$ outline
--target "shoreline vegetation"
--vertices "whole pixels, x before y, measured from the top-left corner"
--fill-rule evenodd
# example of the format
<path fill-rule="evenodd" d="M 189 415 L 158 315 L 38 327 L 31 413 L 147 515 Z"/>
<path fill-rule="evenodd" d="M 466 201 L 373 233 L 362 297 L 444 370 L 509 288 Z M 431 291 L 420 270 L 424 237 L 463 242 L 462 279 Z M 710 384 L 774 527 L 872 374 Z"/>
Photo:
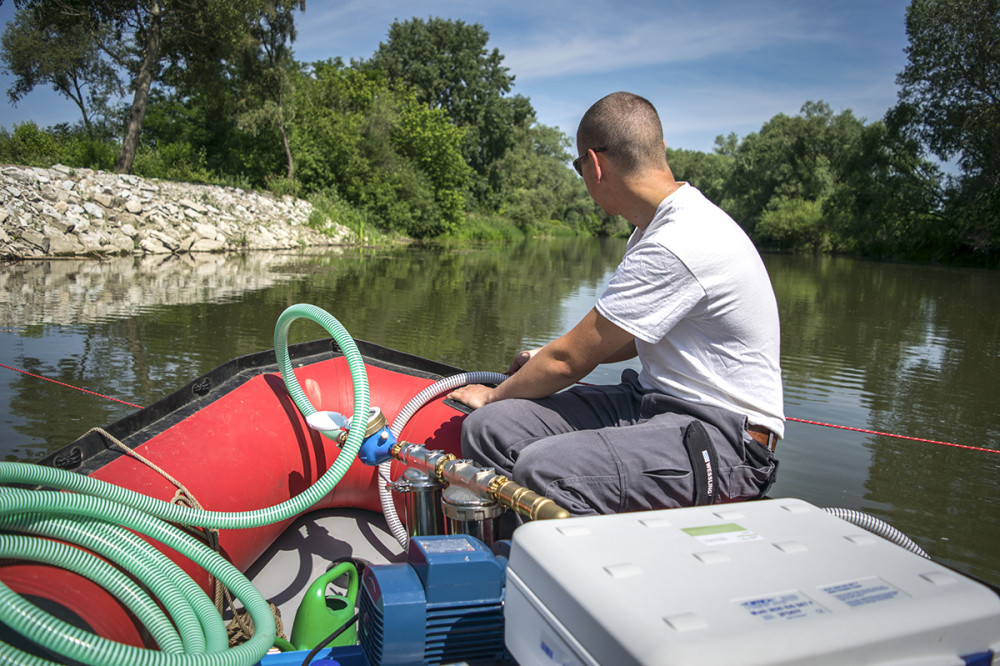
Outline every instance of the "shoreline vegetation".
<path fill-rule="evenodd" d="M 513 92 L 515 78 L 482 25 L 440 18 L 396 20 L 371 58 L 346 63 L 339 59 L 304 63 L 293 58 L 295 16 L 303 1 L 250 0 L 242 12 L 222 13 L 210 4 L 150 17 L 146 5 L 88 0 L 32 0 L 19 9 L 0 39 L 0 66 L 15 80 L 7 95 L 14 103 L 39 85 L 50 85 L 80 106 L 82 121 L 42 129 L 31 121 L 0 129 L 0 166 L 15 180 L 0 187 L 1 233 L 21 244 L 12 255 L 211 251 L 325 241 L 326 225 L 341 225 L 360 243 L 429 242 L 447 246 L 557 236 L 613 236 L 627 234 L 631 226 L 597 208 L 570 165 L 577 147 L 560 129 L 539 124 L 529 99 Z M 806 101 L 797 116 L 780 113 L 746 136 L 718 135 L 712 153 L 666 148 L 676 179 L 690 182 L 735 219 L 761 249 L 995 268 L 1000 267 L 1000 96 L 1000 71 L 983 46 L 1000 40 L 996 11 L 972 0 L 914 0 L 907 11 L 908 65 L 898 76 L 900 102 L 881 119 L 868 122 L 823 101 Z M 306 217 L 293 226 L 313 231 L 312 240 L 278 238 L 284 214 L 229 231 L 228 207 L 250 206 L 261 197 L 287 203 Z M 137 201 L 147 190 L 133 188 L 128 179 L 189 188 L 160 200 L 156 214 Z M 214 187 L 246 202 L 220 204 L 197 201 Z M 64 185 L 67 171 L 86 175 L 81 189 Z M 100 228 L 121 219 L 110 238 L 100 238 Z M 214 231 L 204 221 L 218 215 Z M 38 200 L 22 201 L 29 189 Z M 335 243 L 348 237 L 334 230 Z M 670 118 L 663 118 L 669 142 Z"/>

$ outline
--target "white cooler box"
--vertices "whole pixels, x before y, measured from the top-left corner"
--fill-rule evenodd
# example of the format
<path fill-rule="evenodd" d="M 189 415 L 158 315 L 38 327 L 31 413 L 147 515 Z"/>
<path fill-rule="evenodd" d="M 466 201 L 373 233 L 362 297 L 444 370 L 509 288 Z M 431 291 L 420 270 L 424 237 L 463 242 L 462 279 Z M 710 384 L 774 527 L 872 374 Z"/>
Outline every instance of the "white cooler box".
<path fill-rule="evenodd" d="M 894 664 L 976 666 L 1000 665 L 1000 596 L 993 590 L 798 499 L 775 499 L 744 503 L 529 523 L 515 531 L 508 565 L 505 610 L 505 643 L 518 664 L 627 666 L 633 664 L 719 665 L 794 664 Z"/>

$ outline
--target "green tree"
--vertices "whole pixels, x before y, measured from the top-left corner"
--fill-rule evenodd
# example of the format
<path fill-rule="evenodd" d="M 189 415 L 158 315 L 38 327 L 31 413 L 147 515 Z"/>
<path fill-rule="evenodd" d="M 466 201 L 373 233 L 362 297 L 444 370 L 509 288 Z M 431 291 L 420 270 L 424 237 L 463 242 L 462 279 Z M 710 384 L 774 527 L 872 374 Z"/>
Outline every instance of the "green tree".
<path fill-rule="evenodd" d="M 814 247 L 823 245 L 824 222 L 818 217 L 806 223 L 802 216 L 822 210 L 822 206 L 794 204 L 795 199 L 810 202 L 824 201 L 831 195 L 849 157 L 856 151 L 863 125 L 849 110 L 835 116 L 829 105 L 822 102 L 806 102 L 797 118 L 779 114 L 766 123 L 759 132 L 748 134 L 734 151 L 732 169 L 727 186 L 729 209 L 734 218 L 752 234 L 764 241 L 774 238 L 775 224 L 779 219 L 795 223 L 795 233 L 791 236 L 801 239 L 805 228 L 811 229 L 814 236 L 806 243 Z M 767 210 L 781 210 L 782 214 L 771 217 L 771 223 L 756 236 L 757 226 Z"/>
<path fill-rule="evenodd" d="M 778 197 L 770 202 L 768 208 L 761 213 L 756 229 L 757 236 L 780 248 L 797 250 L 812 249 L 815 253 L 822 249 L 826 241 L 823 226 L 823 199 L 806 199 L 798 197 Z"/>
<path fill-rule="evenodd" d="M 110 99 L 123 93 L 116 69 L 103 59 L 87 28 L 79 24 L 68 25 L 64 30 L 57 30 L 39 20 L 35 12 L 29 9 L 20 9 L 3 32 L 0 56 L 4 66 L 3 72 L 14 77 L 14 82 L 7 92 L 11 102 L 16 104 L 37 86 L 48 83 L 56 91 L 74 102 L 80 110 L 82 121 L 88 133 L 93 134 L 93 122 L 95 115 L 106 116 Z"/>
<path fill-rule="evenodd" d="M 288 136 L 289 112 L 290 107 L 286 101 L 291 91 L 291 70 L 295 67 L 290 45 L 296 38 L 293 11 L 305 9 L 305 0 L 278 0 L 268 7 L 262 9 L 250 32 L 252 39 L 240 62 L 239 79 L 244 82 L 245 89 L 240 101 L 240 111 L 236 121 L 255 137 L 266 131 L 276 132 L 280 137 L 285 159 L 287 180 L 294 181 L 294 160 Z"/>
<path fill-rule="evenodd" d="M 374 70 L 361 71 L 346 67 L 339 60 L 316 63 L 295 79 L 295 110 L 290 135 L 292 149 L 298 156 L 298 177 L 308 191 L 329 192 L 370 214 L 382 227 L 420 238 L 434 236 L 454 230 L 463 222 L 469 169 L 460 153 L 465 130 L 452 124 L 442 109 L 433 109 L 418 101 L 411 90 L 391 88 L 383 71 Z"/>
<path fill-rule="evenodd" d="M 534 124 L 515 128 L 513 145 L 495 165 L 495 170 L 505 176 L 498 182 L 497 197 L 499 211 L 514 222 L 520 231 L 526 235 L 544 234 L 549 235 L 557 233 L 591 235 L 603 232 L 605 223 L 610 221 L 591 200 L 582 181 L 567 164 L 572 158 L 569 152 L 571 140 L 557 128 Z"/>
<path fill-rule="evenodd" d="M 956 240 L 977 255 L 997 257 L 1000 252 L 1000 0 L 913 0 L 906 15 L 908 65 L 896 79 L 900 86 L 898 114 L 907 117 L 909 128 L 928 145 L 931 151 L 944 160 L 955 160 L 961 169 L 961 176 L 950 198 L 950 215 Z"/>
<path fill-rule="evenodd" d="M 947 238 L 942 206 L 942 176 L 939 168 L 924 158 L 919 142 L 899 132 L 897 122 L 890 113 L 887 122 L 878 121 L 864 127 L 856 150 L 849 155 L 844 163 L 834 191 L 824 206 L 824 212 L 834 245 L 841 249 L 873 256 L 903 256 L 911 258 L 939 260 L 945 257 L 953 245 Z"/>
<path fill-rule="evenodd" d="M 94 45 L 118 68 L 131 76 L 129 87 L 133 94 L 119 156 L 114 169 L 119 172 L 131 171 L 137 152 L 150 93 L 155 81 L 173 85 L 185 80 L 192 88 L 216 79 L 219 68 L 237 52 L 259 13 L 272 5 L 273 0 L 180 0 L 168 2 L 164 0 L 19 0 L 15 4 L 33 11 L 39 25 L 61 34 L 72 34 L 77 29 L 88 35 L 90 44 Z"/>
<path fill-rule="evenodd" d="M 727 211 L 731 206 L 727 186 L 733 167 L 734 159 L 732 155 L 725 152 L 727 139 L 720 136 L 716 141 L 716 150 L 712 153 L 705 153 L 698 151 L 668 148 L 667 153 L 668 163 L 677 180 L 689 182 L 700 190 L 712 201 Z M 735 134 L 730 139 L 735 142 Z"/>
<path fill-rule="evenodd" d="M 511 89 L 515 77 L 502 65 L 503 57 L 497 49 L 487 50 L 489 34 L 481 24 L 467 24 L 463 21 L 432 18 L 426 20 L 415 18 L 404 22 L 396 21 L 390 26 L 387 39 L 361 67 L 379 69 L 387 73 L 390 81 L 412 87 L 418 99 L 432 108 L 442 108 L 455 124 L 466 128 L 465 160 L 477 175 L 474 191 L 477 201 L 488 201 L 490 189 L 496 189 L 497 174 L 490 170 L 515 142 L 515 128 L 522 126 L 533 113 L 527 99 L 520 96 L 504 97 Z"/>

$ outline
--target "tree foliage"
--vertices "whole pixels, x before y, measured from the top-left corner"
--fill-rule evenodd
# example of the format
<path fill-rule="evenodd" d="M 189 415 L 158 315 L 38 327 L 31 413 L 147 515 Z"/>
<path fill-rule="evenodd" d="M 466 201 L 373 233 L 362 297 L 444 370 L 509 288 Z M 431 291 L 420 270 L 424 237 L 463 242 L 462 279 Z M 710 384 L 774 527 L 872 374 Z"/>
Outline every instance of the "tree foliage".
<path fill-rule="evenodd" d="M 835 115 L 828 103 L 807 102 L 798 116 L 777 115 L 763 125 L 762 129 L 738 141 L 735 136 L 718 137 L 714 155 L 667 152 L 677 176 L 690 179 L 733 215 L 759 243 L 786 249 L 829 250 L 875 256 L 903 256 L 937 259 L 948 258 L 942 215 L 941 171 L 923 157 L 919 143 L 899 130 L 899 121 L 865 123 L 848 110 Z"/>
<path fill-rule="evenodd" d="M 294 10 L 305 10 L 305 0 L 284 0 L 259 10 L 257 20 L 251 25 L 249 42 L 237 62 L 238 71 L 232 79 L 242 83 L 236 121 L 255 137 L 270 130 L 280 136 L 286 166 L 286 179 L 294 181 L 294 159 L 289 142 L 288 131 L 291 119 L 287 100 L 291 93 L 291 72 L 295 69 L 291 45 L 295 39 Z"/>
<path fill-rule="evenodd" d="M 75 35 L 87 53 L 102 53 L 108 61 L 106 66 L 129 75 L 128 88 L 133 94 L 116 169 L 120 172 L 130 172 L 137 153 L 151 89 L 156 82 L 166 82 L 172 85 L 185 84 L 193 89 L 216 79 L 219 68 L 237 53 L 260 12 L 266 10 L 276 0 L 86 0 L 21 0 L 17 5 L 30 11 L 39 29 L 56 33 L 66 39 Z"/>
<path fill-rule="evenodd" d="M 529 101 L 521 96 L 507 97 L 515 78 L 502 63 L 503 57 L 497 49 L 487 50 L 489 34 L 481 24 L 468 24 L 460 20 L 414 18 L 407 21 L 396 21 L 389 27 L 387 39 L 362 67 L 383 70 L 391 82 L 412 87 L 417 99 L 433 108 L 443 109 L 451 121 L 467 130 L 463 154 L 477 177 L 472 189 L 477 200 L 487 202 L 498 187 L 495 165 L 514 144 L 518 128 L 523 129 L 533 114 Z"/>
<path fill-rule="evenodd" d="M 311 197 L 319 210 L 361 230 L 374 228 L 417 238 L 515 238 L 538 235 L 619 233 L 630 229 L 620 218 L 609 218 L 595 205 L 569 166 L 571 140 L 558 129 L 538 124 L 529 99 L 511 93 L 514 80 L 482 25 L 434 18 L 394 22 L 372 59 L 346 64 L 338 59 L 308 64 L 296 61 L 291 49 L 299 0 L 26 0 L 2 39 L 6 66 L 19 77 L 9 94 L 14 100 L 43 82 L 80 101 L 83 118 L 110 119 L 101 97 L 118 75 L 136 95 L 129 107 L 117 113 L 130 119 L 121 146 L 102 139 L 105 135 L 25 124 L 0 133 L 0 161 L 106 168 L 132 151 L 132 170 L 146 176 L 225 183 Z M 861 255 L 1000 264 L 997 216 L 997 76 L 997 0 L 980 3 L 915 0 L 908 14 L 910 64 L 901 76 L 901 102 L 883 119 L 869 123 L 822 101 L 806 101 L 798 115 L 777 114 L 748 136 L 719 136 L 712 153 L 668 148 L 667 158 L 677 179 L 689 181 L 732 214 L 759 244 L 793 250 L 848 252 Z M 924 156 L 926 148 L 956 161 L 962 173 L 950 180 Z M 134 133 L 138 113 L 142 134 Z"/>
<path fill-rule="evenodd" d="M 899 106 L 894 112 L 896 119 L 944 160 L 955 160 L 961 169 L 961 175 L 949 197 L 950 217 L 960 223 L 954 229 L 954 242 L 986 256 L 1000 252 L 1000 0 L 913 0 L 907 11 L 908 64 L 897 80 L 900 85 Z"/>
<path fill-rule="evenodd" d="M 789 199 L 822 200 L 832 192 L 838 168 L 857 140 L 863 124 L 848 110 L 836 116 L 826 102 L 807 102 L 797 117 L 779 114 L 766 122 L 760 131 L 749 135 L 736 147 L 728 187 L 734 205 L 733 214 L 752 233 L 765 211 L 776 208 Z"/>
<path fill-rule="evenodd" d="M 877 121 L 862 128 L 859 140 L 842 165 L 837 182 L 824 210 L 826 225 L 836 246 L 844 250 L 859 251 L 876 256 L 896 255 L 925 260 L 941 260 L 951 251 L 944 230 L 942 174 L 939 168 L 924 158 L 919 143 L 901 133 L 893 122 Z"/>
<path fill-rule="evenodd" d="M 468 168 L 461 155 L 462 129 L 450 123 L 443 111 L 418 102 L 411 91 L 393 89 L 380 71 L 363 72 L 343 65 L 339 60 L 315 63 L 310 74 L 302 74 L 294 84 L 297 91 L 291 137 L 292 150 L 299 155 L 299 177 L 306 188 L 316 191 L 332 190 L 349 202 L 371 213 L 381 225 L 419 238 L 454 231 L 464 214 Z"/>
<path fill-rule="evenodd" d="M 102 119 L 109 114 L 109 103 L 111 99 L 122 94 L 122 85 L 116 68 L 102 57 L 95 40 L 91 39 L 89 30 L 81 24 L 71 24 L 60 30 L 40 20 L 35 11 L 23 9 L 16 12 L 14 19 L 4 30 L 0 55 L 5 73 L 14 77 L 14 83 L 7 92 L 12 104 L 20 101 L 38 85 L 50 84 L 53 89 L 75 103 L 80 111 L 84 125 L 89 133 L 93 133 L 95 116 Z"/>
<path fill-rule="evenodd" d="M 731 152 L 727 153 L 723 145 L 725 141 L 721 136 L 716 139 L 716 149 L 712 154 L 699 151 L 667 148 L 667 159 L 675 178 L 680 181 L 689 182 L 705 194 L 707 198 L 728 210 L 734 208 L 728 188 L 733 165 L 733 157 Z M 736 138 L 734 134 L 730 140 L 735 142 Z"/>
<path fill-rule="evenodd" d="M 606 233 L 610 230 L 607 226 L 611 221 L 592 201 L 574 172 L 565 166 L 572 158 L 568 151 L 571 144 L 570 139 L 557 129 L 537 124 L 516 128 L 513 145 L 496 164 L 496 172 L 504 174 L 503 180 L 498 180 L 496 193 L 500 202 L 500 212 L 511 219 L 522 232 L 530 236 L 540 234 Z"/>

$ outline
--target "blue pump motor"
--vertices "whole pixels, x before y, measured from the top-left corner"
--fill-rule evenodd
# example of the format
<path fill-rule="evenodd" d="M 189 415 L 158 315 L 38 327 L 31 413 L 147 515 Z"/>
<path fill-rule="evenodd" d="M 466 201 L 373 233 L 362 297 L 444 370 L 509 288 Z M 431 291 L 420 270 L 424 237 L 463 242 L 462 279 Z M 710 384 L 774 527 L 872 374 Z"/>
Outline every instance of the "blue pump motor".
<path fill-rule="evenodd" d="M 358 636 L 368 662 L 374 666 L 425 664 L 505 660 L 503 606 L 505 586 L 506 558 L 495 555 L 482 541 L 467 535 L 411 537 L 407 563 L 372 566 L 365 570 L 362 579 Z"/>

